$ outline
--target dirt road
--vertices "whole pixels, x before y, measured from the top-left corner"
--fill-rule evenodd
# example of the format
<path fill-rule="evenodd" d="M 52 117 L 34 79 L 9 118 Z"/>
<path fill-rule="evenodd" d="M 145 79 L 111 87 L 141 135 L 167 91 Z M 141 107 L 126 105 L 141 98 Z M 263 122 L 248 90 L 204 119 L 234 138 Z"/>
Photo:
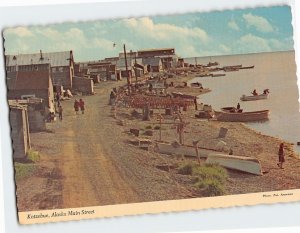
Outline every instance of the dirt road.
<path fill-rule="evenodd" d="M 118 84 L 106 83 L 96 89 L 96 94 L 92 96 L 75 97 L 71 100 L 62 102 L 63 110 L 63 120 L 51 123 L 47 127 L 49 132 L 32 133 L 31 138 L 34 149 L 40 152 L 42 158 L 40 162 L 38 171 L 29 179 L 20 181 L 17 185 L 18 207 L 20 211 L 25 211 L 43 209 L 65 208 L 108 205 L 115 204 L 187 198 L 193 194 L 173 179 L 170 174 L 156 168 L 155 164 L 160 163 L 161 159 L 147 151 L 138 150 L 134 147 L 124 143 L 129 136 L 122 127 L 116 124 L 115 120 L 111 115 L 111 108 L 108 104 L 108 97 L 112 87 Z M 84 98 L 86 109 L 85 113 L 76 115 L 73 109 L 74 98 Z"/>

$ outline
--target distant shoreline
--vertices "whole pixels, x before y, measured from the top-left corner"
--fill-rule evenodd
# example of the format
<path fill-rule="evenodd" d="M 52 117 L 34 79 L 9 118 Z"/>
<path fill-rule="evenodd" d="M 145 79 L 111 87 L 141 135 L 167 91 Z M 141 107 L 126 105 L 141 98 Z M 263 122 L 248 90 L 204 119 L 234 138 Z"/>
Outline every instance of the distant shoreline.
<path fill-rule="evenodd" d="M 239 54 L 235 54 L 219 55 L 204 56 L 200 56 L 196 57 L 195 56 L 191 57 L 185 57 L 182 59 L 192 59 L 197 58 L 202 59 L 216 57 L 222 57 L 239 56 L 244 56 L 251 55 L 264 54 L 281 53 L 291 52 L 295 52 L 295 50 L 287 50 L 285 51 L 280 51 L 264 52 L 251 53 Z"/>

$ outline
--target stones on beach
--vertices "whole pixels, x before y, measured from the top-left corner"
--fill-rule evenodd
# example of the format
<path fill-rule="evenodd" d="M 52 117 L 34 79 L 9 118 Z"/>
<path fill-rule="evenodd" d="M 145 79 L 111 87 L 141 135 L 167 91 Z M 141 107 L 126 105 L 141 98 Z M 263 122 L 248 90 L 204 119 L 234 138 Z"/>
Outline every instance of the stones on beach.
<path fill-rule="evenodd" d="M 228 131 L 228 129 L 223 127 L 221 127 L 219 133 L 218 138 L 225 138 Z"/>
<path fill-rule="evenodd" d="M 144 135 L 149 136 L 153 136 L 153 130 L 146 130 L 144 133 Z"/>
<path fill-rule="evenodd" d="M 137 137 L 139 136 L 139 129 L 131 128 L 130 131 L 130 133 Z"/>
<path fill-rule="evenodd" d="M 221 140 L 217 143 L 215 150 L 216 150 L 220 152 L 224 152 L 228 151 L 227 143 Z"/>

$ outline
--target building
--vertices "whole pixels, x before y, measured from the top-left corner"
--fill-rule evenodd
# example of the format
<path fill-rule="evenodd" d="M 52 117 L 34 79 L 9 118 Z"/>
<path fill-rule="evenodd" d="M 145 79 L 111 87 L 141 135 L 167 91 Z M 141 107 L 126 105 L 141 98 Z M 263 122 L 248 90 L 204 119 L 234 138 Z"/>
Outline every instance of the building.
<path fill-rule="evenodd" d="M 163 70 L 168 70 L 169 68 L 176 67 L 177 65 L 178 60 L 178 56 L 175 53 L 175 48 L 160 48 L 162 49 L 157 49 L 139 50 L 137 53 L 139 58 L 144 58 L 142 59 L 148 58 L 152 58 L 157 57 L 161 59 L 162 65 Z"/>
<path fill-rule="evenodd" d="M 126 68 L 126 62 L 125 58 L 121 58 L 117 61 L 116 65 L 116 69 L 119 73 L 121 78 L 134 77 L 135 77 L 135 73 L 133 68 L 134 66 L 134 59 L 127 59 L 127 71 Z"/>
<path fill-rule="evenodd" d="M 18 105 L 27 107 L 29 127 L 30 132 L 46 131 L 46 120 L 48 116 L 46 113 L 45 108 L 43 101 L 43 99 L 37 98 L 29 98 L 31 99 L 21 100 L 8 100 L 9 106 L 16 106 Z"/>
<path fill-rule="evenodd" d="M 150 72 L 159 72 L 163 71 L 163 67 L 161 58 L 157 57 L 152 57 L 148 58 L 144 58 L 142 59 L 142 63 L 147 66 L 147 71 Z"/>
<path fill-rule="evenodd" d="M 66 89 L 72 89 L 72 84 L 74 73 L 74 63 L 73 52 L 71 51 L 44 53 L 41 50 L 40 53 L 30 54 L 8 55 L 5 56 L 5 64 L 8 77 L 16 76 L 20 66 L 25 66 L 46 64 L 50 64 L 51 68 L 51 75 L 52 81 L 54 86 L 62 86 Z"/>
<path fill-rule="evenodd" d="M 116 80 L 117 78 L 116 61 L 108 61 L 105 60 L 101 61 L 93 61 L 77 63 L 76 66 L 78 65 L 79 66 L 79 70 L 81 71 L 85 69 L 89 69 L 89 72 L 91 76 L 95 77 L 95 75 L 99 75 L 99 77 L 101 81 L 112 80 Z M 79 76 L 81 75 L 77 75 L 75 76 Z"/>
<path fill-rule="evenodd" d="M 136 53 L 138 53 L 138 57 L 141 58 L 153 57 L 168 56 L 176 55 L 175 52 L 175 48 L 162 48 L 160 49 L 152 49 L 144 50 L 140 50 Z"/>
<path fill-rule="evenodd" d="M 73 83 L 73 90 L 81 92 L 81 93 L 89 95 L 94 94 L 94 84 L 93 79 L 84 77 L 80 77 L 74 76 Z"/>
<path fill-rule="evenodd" d="M 45 113 L 46 115 L 49 111 L 54 112 L 54 99 L 53 86 L 51 77 L 50 64 L 35 64 L 33 65 L 22 65 L 18 66 L 18 70 L 15 75 L 9 76 L 11 75 L 7 75 L 8 99 L 19 100 L 31 98 L 39 98 L 43 99 Z"/>
<path fill-rule="evenodd" d="M 26 106 L 16 105 L 9 105 L 10 112 L 9 117 L 11 128 L 11 135 L 13 151 L 13 158 L 16 159 L 25 159 L 27 155 L 27 153 L 30 149 L 31 147 L 29 129 L 28 117 L 27 108 Z"/>

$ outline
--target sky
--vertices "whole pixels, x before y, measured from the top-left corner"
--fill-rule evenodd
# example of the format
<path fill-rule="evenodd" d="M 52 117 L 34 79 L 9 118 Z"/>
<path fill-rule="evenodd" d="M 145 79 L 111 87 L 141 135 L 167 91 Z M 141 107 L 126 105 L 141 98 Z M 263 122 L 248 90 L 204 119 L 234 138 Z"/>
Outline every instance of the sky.
<path fill-rule="evenodd" d="M 289 6 L 270 7 L 232 10 L 159 16 L 98 21 L 72 22 L 43 26 L 35 26 L 10 28 L 3 30 L 5 53 L 9 54 L 36 53 L 40 51 L 49 52 L 73 50 L 75 61 L 84 61 L 99 60 L 108 57 L 118 56 L 118 52 L 122 52 L 123 44 L 126 44 L 126 49 L 135 51 L 144 49 L 159 48 L 175 48 L 176 53 L 181 57 L 195 57 L 240 54 L 294 50 L 291 10 Z"/>

